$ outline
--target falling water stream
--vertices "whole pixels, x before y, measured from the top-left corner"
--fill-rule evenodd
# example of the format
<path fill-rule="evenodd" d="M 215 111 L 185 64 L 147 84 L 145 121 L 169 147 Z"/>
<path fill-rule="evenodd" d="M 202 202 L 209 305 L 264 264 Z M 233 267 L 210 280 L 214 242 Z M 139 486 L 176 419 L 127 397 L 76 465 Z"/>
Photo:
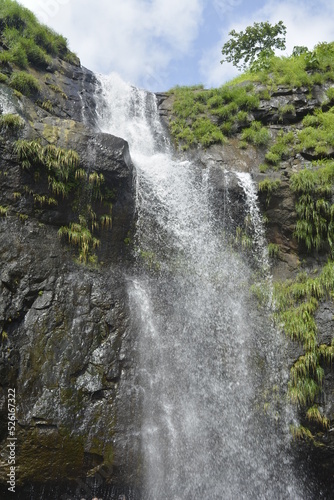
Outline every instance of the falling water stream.
<path fill-rule="evenodd" d="M 254 187 L 250 174 L 233 174 L 233 164 L 225 176 L 230 179 L 234 176 L 245 196 L 245 209 L 253 224 L 255 264 L 249 265 L 245 256 L 233 250 L 225 235 L 233 215 L 228 211 L 228 183 L 222 218 L 214 214 L 210 202 L 210 171 L 176 155 L 169 144 L 161 124 L 154 95 L 127 85 L 116 75 L 100 78 L 98 111 L 101 130 L 128 140 L 137 178 L 137 219 L 134 249 L 136 260 L 128 283 L 134 368 L 124 379 L 125 400 L 133 420 L 124 427 L 124 453 L 136 457 L 138 466 L 131 465 L 133 479 L 140 487 L 142 500 L 257 499 L 308 499 L 307 494 L 295 473 L 288 428 L 293 415 L 286 401 L 287 370 L 284 360 L 285 340 L 259 311 L 248 290 L 258 275 L 270 282 L 263 229 Z"/>

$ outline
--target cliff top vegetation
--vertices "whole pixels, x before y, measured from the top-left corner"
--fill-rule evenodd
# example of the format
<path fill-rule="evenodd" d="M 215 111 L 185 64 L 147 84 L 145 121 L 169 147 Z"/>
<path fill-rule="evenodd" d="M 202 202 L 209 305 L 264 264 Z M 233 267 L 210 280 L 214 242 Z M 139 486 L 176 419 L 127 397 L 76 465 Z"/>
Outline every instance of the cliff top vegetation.
<path fill-rule="evenodd" d="M 21 69 L 25 69 L 30 65 L 36 68 L 45 68 L 51 63 L 52 57 L 58 57 L 72 63 L 77 61 L 76 55 L 69 50 L 67 40 L 63 36 L 56 33 L 51 29 L 39 23 L 39 22 L 33 13 L 13 0 L 2 0 L 0 6 L 0 62 L 2 65 L 10 63 L 15 65 Z"/>
<path fill-rule="evenodd" d="M 250 113 L 258 107 L 261 100 L 269 100 L 271 96 L 281 85 L 291 89 L 304 87 L 308 88 L 310 92 L 315 85 L 334 82 L 334 42 L 330 43 L 321 43 L 315 46 L 313 51 L 303 50 L 295 50 L 291 56 L 278 56 L 266 54 L 254 61 L 250 68 L 230 82 L 218 88 L 212 89 L 204 89 L 203 85 L 188 87 L 174 87 L 168 93 L 173 96 L 172 117 L 170 127 L 172 135 L 177 145 L 184 149 L 200 144 L 206 147 L 215 143 L 224 143 L 228 137 L 241 130 L 249 128 L 252 118 Z M 256 124 L 249 131 L 244 133 L 244 140 L 257 145 L 264 145 L 263 138 L 259 138 L 257 132 L 262 136 L 264 132 Z M 283 114 L 293 111 L 292 109 L 281 110 Z"/>

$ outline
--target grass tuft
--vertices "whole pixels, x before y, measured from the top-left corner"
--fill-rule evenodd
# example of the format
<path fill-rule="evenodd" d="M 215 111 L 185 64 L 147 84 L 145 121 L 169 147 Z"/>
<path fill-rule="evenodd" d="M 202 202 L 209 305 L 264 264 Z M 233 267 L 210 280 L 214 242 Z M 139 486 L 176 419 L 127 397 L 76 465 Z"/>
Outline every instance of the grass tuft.
<path fill-rule="evenodd" d="M 288 337 L 300 343 L 304 352 L 293 365 L 290 372 L 290 379 L 288 388 L 291 401 L 304 409 L 306 418 L 319 424 L 325 429 L 328 424 L 327 419 L 321 415 L 315 404 L 317 398 L 321 391 L 324 375 L 323 365 L 334 362 L 334 338 L 331 345 L 318 344 L 317 335 L 317 328 L 314 316 L 318 308 L 319 301 L 331 297 L 334 291 L 334 262 L 328 261 L 318 276 L 310 277 L 305 273 L 300 273 L 295 280 L 287 280 L 286 282 L 276 283 L 274 288 L 275 310 L 275 322 L 283 328 Z"/>
<path fill-rule="evenodd" d="M 2 0 L 0 6 L 0 25 L 1 37 L 4 50 L 0 52 L 0 63 L 4 64 L 9 63 L 13 63 L 22 69 L 26 69 L 29 64 L 37 68 L 41 68 L 45 69 L 50 63 L 52 56 L 57 56 L 70 62 L 77 63 L 77 58 L 68 48 L 67 41 L 63 36 L 56 33 L 51 29 L 39 23 L 35 15 L 29 10 L 13 0 Z"/>
<path fill-rule="evenodd" d="M 24 95 L 29 96 L 36 93 L 40 90 L 40 85 L 37 79 L 33 76 L 25 72 L 21 71 L 22 72 L 14 72 L 10 78 L 9 85 L 14 89 Z"/>

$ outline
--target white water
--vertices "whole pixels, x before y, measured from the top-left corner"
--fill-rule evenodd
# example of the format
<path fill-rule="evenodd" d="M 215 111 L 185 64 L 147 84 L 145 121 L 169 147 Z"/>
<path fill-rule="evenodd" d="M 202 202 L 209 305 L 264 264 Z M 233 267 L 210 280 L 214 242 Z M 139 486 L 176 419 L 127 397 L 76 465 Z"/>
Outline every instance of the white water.
<path fill-rule="evenodd" d="M 11 94 L 10 90 L 4 85 L 0 85 L 0 106 L 2 114 L 16 113 L 17 112 L 14 105 L 13 104 L 13 97 Z M 21 106 L 20 102 L 21 101 L 17 100 L 19 105 Z"/>
<path fill-rule="evenodd" d="M 123 379 L 128 391 L 124 405 L 132 415 L 131 422 L 124 426 L 124 454 L 137 460 L 138 466 L 131 465 L 133 480 L 141 485 L 143 500 L 245 499 L 307 499 L 307 495 L 295 478 L 288 431 L 289 409 L 286 405 L 284 391 L 287 381 L 287 374 L 283 360 L 284 341 L 267 320 L 259 315 L 248 291 L 253 279 L 250 268 L 242 257 L 233 253 L 223 237 L 226 224 L 230 224 L 230 219 L 218 221 L 211 213 L 209 199 L 210 185 L 208 173 L 187 161 L 175 158 L 165 138 L 159 119 L 154 96 L 125 84 L 117 75 L 101 78 L 102 89 L 99 98 L 100 127 L 104 131 L 124 138 L 129 142 L 131 156 L 137 171 L 137 209 L 138 215 L 136 241 L 137 265 L 129 282 L 129 293 L 134 369 Z M 256 201 L 256 194 L 249 175 L 238 174 L 239 184 L 243 187 L 256 238 L 256 256 L 260 267 L 267 266 L 264 234 Z"/>
<path fill-rule="evenodd" d="M 260 211 L 257 202 L 257 191 L 249 173 L 239 172 L 236 175 L 239 181 L 240 186 L 242 187 L 246 195 L 246 205 L 254 228 L 253 243 L 255 247 L 255 252 L 259 265 L 262 266 L 265 272 L 269 272 L 269 264 L 267 248 L 265 238 L 265 234 Z"/>

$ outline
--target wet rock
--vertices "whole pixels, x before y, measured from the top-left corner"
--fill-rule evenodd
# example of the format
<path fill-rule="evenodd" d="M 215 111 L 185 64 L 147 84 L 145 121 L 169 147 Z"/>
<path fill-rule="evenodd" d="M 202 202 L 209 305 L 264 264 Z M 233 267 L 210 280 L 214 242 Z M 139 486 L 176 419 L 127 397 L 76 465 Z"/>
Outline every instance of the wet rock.
<path fill-rule="evenodd" d="M 97 131 L 94 92 L 97 84 L 94 74 L 84 68 L 55 59 L 47 74 L 38 72 L 42 90 L 32 99 L 22 96 L 19 100 L 10 88 L 0 85 L 0 100 L 6 104 L 6 112 L 17 112 L 25 121 L 25 128 L 17 134 L 10 134 L 0 143 L 0 205 L 9 207 L 7 215 L 0 218 L 0 252 L 2 259 L 0 286 L 0 326 L 2 334 L 0 353 L 0 401 L 6 401 L 8 387 L 15 388 L 17 396 L 17 462 L 19 466 L 17 486 L 34 483 L 49 484 L 62 478 L 65 482 L 100 473 L 94 467 L 103 467 L 104 473 L 98 476 L 102 482 L 112 479 L 115 430 L 115 406 L 121 359 L 120 349 L 127 327 L 124 273 L 126 249 L 124 239 L 131 228 L 134 217 L 134 171 L 127 143 L 123 140 Z M 53 144 L 58 147 L 75 150 L 80 158 L 80 168 L 103 175 L 105 186 L 112 199 L 112 229 L 100 231 L 99 268 L 76 263 L 76 251 L 58 237 L 59 227 L 79 219 L 72 200 L 59 197 L 57 206 L 37 206 L 33 197 L 47 193 L 47 183 L 38 182 L 37 177 L 20 166 L 12 144 L 19 138 L 41 141 L 42 145 Z M 7 477 L 6 447 L 7 433 L 0 425 L 0 482 L 5 484 Z M 106 210 L 101 202 L 96 208 L 98 216 Z M 2 417 L 5 408 L 2 404 L 0 411 Z M 44 104 L 47 100 L 52 104 L 46 108 Z"/>
<path fill-rule="evenodd" d="M 320 304 L 320 305 L 316 312 L 315 317 L 319 332 L 318 336 L 320 344 L 326 344 L 330 345 L 332 341 L 333 337 L 334 327 L 334 304 L 331 302 L 325 302 Z"/>
<path fill-rule="evenodd" d="M 304 87 L 292 89 L 284 86 L 279 86 L 271 95 L 270 99 L 266 100 L 261 100 L 259 108 L 253 111 L 254 118 L 265 124 L 270 124 L 277 123 L 284 125 L 299 122 L 306 115 L 313 112 L 315 108 L 320 106 L 326 100 L 325 95 L 326 87 L 314 86 L 311 97 L 309 87 Z"/>

